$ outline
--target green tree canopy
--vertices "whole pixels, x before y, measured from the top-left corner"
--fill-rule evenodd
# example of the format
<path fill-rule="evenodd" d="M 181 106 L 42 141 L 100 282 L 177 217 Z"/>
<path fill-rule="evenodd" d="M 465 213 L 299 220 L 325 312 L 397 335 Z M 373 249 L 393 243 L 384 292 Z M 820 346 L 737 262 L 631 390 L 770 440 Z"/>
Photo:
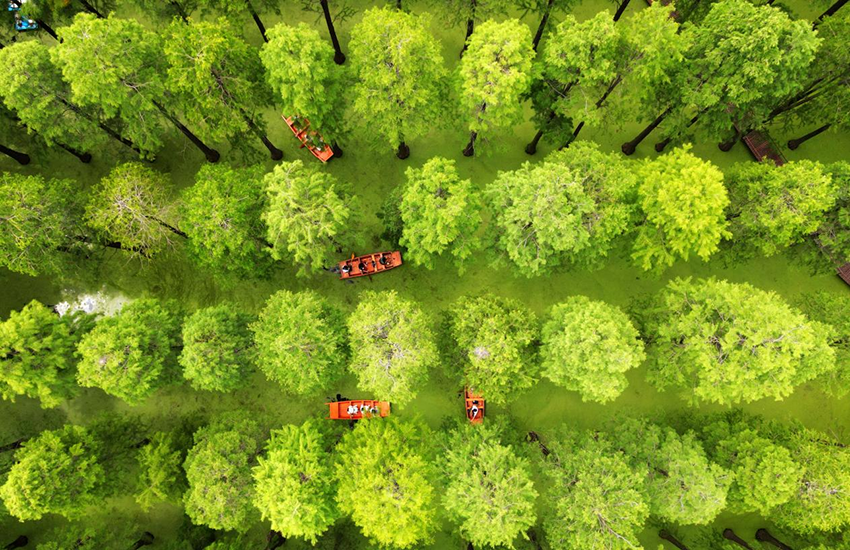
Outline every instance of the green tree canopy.
<path fill-rule="evenodd" d="M 677 258 L 687 260 L 693 253 L 705 261 L 717 251 L 720 241 L 731 236 L 727 229 L 724 211 L 729 203 L 722 172 L 711 163 L 694 156 L 690 151 L 690 146 L 684 146 L 643 164 L 639 170 L 638 199 L 642 212 L 632 256 L 636 263 L 645 271 L 654 270 L 659 272 L 672 265 Z"/>
<path fill-rule="evenodd" d="M 349 515 L 365 536 L 379 545 L 404 549 L 428 544 L 439 527 L 437 512 L 436 469 L 433 464 L 432 450 L 429 444 L 434 434 L 419 420 L 401 420 L 391 417 L 386 419 L 378 418 L 360 421 L 354 430 L 345 435 L 337 450 L 336 478 L 338 485 L 337 501 L 340 509 Z"/>
<path fill-rule="evenodd" d="M 275 260 L 286 260 L 289 264 L 298 267 L 298 276 L 308 276 L 320 271 L 324 267 L 336 264 L 344 247 L 353 241 L 351 224 L 358 219 L 359 210 L 356 199 L 345 186 L 328 173 L 306 168 L 300 160 L 279 164 L 273 171 L 265 176 L 265 187 L 269 202 L 268 209 L 261 215 L 267 226 L 267 239 L 272 244 L 271 253 Z"/>
<path fill-rule="evenodd" d="M 256 322 L 251 326 L 258 355 L 258 365 L 267 378 L 279 384 L 289 393 L 300 395 L 312 395 L 327 388 L 341 376 L 348 356 L 348 348 L 345 319 L 341 311 L 315 291 L 307 290 L 295 293 L 282 289 L 270 297 Z"/>
<path fill-rule="evenodd" d="M 174 380 L 174 370 L 177 360 L 175 349 L 179 344 L 181 316 L 176 312 L 174 304 L 149 298 L 136 300 L 125 305 L 119 313 L 114 316 L 102 318 L 92 331 L 83 336 L 79 344 L 78 382 L 83 386 L 98 388 L 133 405 L 139 405 L 158 389 Z"/>
<path fill-rule="evenodd" d="M 461 297 L 449 308 L 447 328 L 453 340 L 454 356 L 451 362 L 451 372 L 460 374 L 463 384 L 471 387 L 496 404 L 505 404 L 516 399 L 518 393 L 528 389 L 536 382 L 539 368 L 535 346 L 540 334 L 535 315 L 520 302 L 512 299 L 487 294 L 479 297 Z"/>
<path fill-rule="evenodd" d="M 219 276 L 230 275 L 241 278 L 262 278 L 270 273 L 272 262 L 266 237 L 266 229 L 261 217 L 267 203 L 263 187 L 264 169 L 260 166 L 237 168 L 219 164 L 213 165 L 202 166 L 196 175 L 194 184 L 183 192 L 180 208 L 181 226 L 188 232 L 187 250 L 190 257 L 200 266 Z"/>
<path fill-rule="evenodd" d="M 336 490 L 328 435 L 319 422 L 308 420 L 300 426 L 288 425 L 273 431 L 267 445 L 266 456 L 258 458 L 258 464 L 253 471 L 256 488 L 255 505 L 260 510 L 263 520 L 270 520 L 273 531 L 278 531 L 286 538 L 296 537 L 305 539 L 315 544 L 320 536 L 328 530 L 341 515 L 334 500 Z"/>
<path fill-rule="evenodd" d="M 182 465 L 185 457 L 185 450 L 180 448 L 177 438 L 170 432 L 157 432 L 151 437 L 149 442 L 140 449 L 137 458 L 140 472 L 135 497 L 136 502 L 146 511 L 159 502 L 180 503 L 180 498 L 186 487 L 185 475 L 182 469 Z"/>
<path fill-rule="evenodd" d="M 850 309 L 850 297 L 844 294 L 840 294 L 824 291 L 803 294 L 795 301 L 795 305 L 809 318 L 822 324 L 829 329 L 828 340 L 836 355 L 836 369 L 828 372 L 817 381 L 829 394 L 839 397 L 845 396 L 850 390 L 850 318 L 847 314 Z"/>
<path fill-rule="evenodd" d="M 9 513 L 20 520 L 38 520 L 46 514 L 54 513 L 69 517 L 76 517 L 82 514 L 83 509 L 97 501 L 97 493 L 104 480 L 104 470 L 98 462 L 100 447 L 94 437 L 84 427 L 67 425 L 60 429 L 43 432 L 35 438 L 25 443 L 16 454 L 16 462 L 12 467 L 6 480 L 0 489 L 0 495 Z"/>
<path fill-rule="evenodd" d="M 850 163 L 841 161 L 830 164 L 825 167 L 838 190 L 834 207 L 824 214 L 822 223 L 810 240 L 809 248 L 810 263 L 814 264 L 818 271 L 834 272 L 835 268 L 850 262 Z"/>
<path fill-rule="evenodd" d="M 645 360 L 644 346 L 635 327 L 625 312 L 614 306 L 582 296 L 574 296 L 552 307 L 549 318 L 542 328 L 541 362 L 543 374 L 555 384 L 580 393 L 583 401 L 607 402 L 619 396 L 628 386 L 626 372 L 639 366 Z"/>
<path fill-rule="evenodd" d="M 650 345 L 649 382 L 661 390 L 671 387 L 680 389 L 683 397 L 692 403 L 713 402 L 725 405 L 748 402 L 767 397 L 778 399 L 788 396 L 796 386 L 832 371 L 835 367 L 835 352 L 828 346 L 829 328 L 808 318 L 799 311 L 790 307 L 774 293 L 762 291 L 747 284 L 738 284 L 712 279 L 693 281 L 689 279 L 677 279 L 670 282 L 645 312 L 646 322 L 643 331 Z"/>
<path fill-rule="evenodd" d="M 424 164 L 421 169 L 409 168 L 405 172 L 407 181 L 403 188 L 400 206 L 400 214 L 403 226 L 400 244 L 407 248 L 406 259 L 433 270 L 435 258 L 449 251 L 461 274 L 465 262 L 480 245 L 476 233 L 481 223 L 481 205 L 469 179 L 460 180 L 453 161 L 440 157 L 434 157 Z"/>
<path fill-rule="evenodd" d="M 238 311 L 231 303 L 222 303 L 214 306 L 198 310 L 186 319 L 182 331 L 183 347 L 178 360 L 183 370 L 183 375 L 195 389 L 222 392 L 232 391 L 245 385 L 254 365 L 255 355 L 254 346 L 248 326 L 252 316 Z"/>
<path fill-rule="evenodd" d="M 371 393 L 373 399 L 388 400 L 400 406 L 409 403 L 427 382 L 429 368 L 435 366 L 439 358 L 429 319 L 414 302 L 399 297 L 395 291 L 372 292 L 368 291 L 362 294 L 361 300 L 356 309 L 348 318 L 348 326 L 352 356 L 348 367 L 357 376 L 359 389 Z"/>

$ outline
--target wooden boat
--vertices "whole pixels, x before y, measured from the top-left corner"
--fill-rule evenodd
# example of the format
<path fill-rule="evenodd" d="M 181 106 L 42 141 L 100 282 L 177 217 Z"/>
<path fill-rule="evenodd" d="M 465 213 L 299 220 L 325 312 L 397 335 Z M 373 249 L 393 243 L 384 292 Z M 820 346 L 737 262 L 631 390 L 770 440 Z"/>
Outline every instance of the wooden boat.
<path fill-rule="evenodd" d="M 390 403 L 385 401 L 369 400 L 349 400 L 347 401 L 337 401 L 326 403 L 329 407 L 329 419 L 351 420 L 355 420 L 377 416 L 386 417 L 390 415 Z"/>
<path fill-rule="evenodd" d="M 482 395 L 467 387 L 464 391 L 466 416 L 472 424 L 479 424 L 483 423 L 483 419 L 485 412 L 485 400 Z"/>
<path fill-rule="evenodd" d="M 310 129 L 310 123 L 308 119 L 302 117 L 293 116 L 289 117 L 282 117 L 294 134 L 302 143 L 301 148 L 305 147 L 318 159 L 323 162 L 327 162 L 333 155 L 332 146 L 324 142 L 321 135 L 316 131 Z M 325 145 L 322 146 L 310 143 L 311 139 Z"/>
<path fill-rule="evenodd" d="M 352 254 L 350 259 L 339 262 L 338 267 L 340 274 L 340 279 L 347 279 L 365 276 L 386 271 L 402 265 L 402 257 L 400 251 L 394 251 L 392 252 L 378 252 L 356 257 Z"/>
<path fill-rule="evenodd" d="M 787 162 L 779 147 L 773 141 L 766 132 L 755 130 L 748 133 L 741 138 L 744 143 L 758 162 L 763 162 L 770 159 L 776 166 L 782 166 Z"/>
<path fill-rule="evenodd" d="M 838 274 L 841 279 L 849 285 L 850 285 L 850 263 L 848 263 L 838 268 Z"/>

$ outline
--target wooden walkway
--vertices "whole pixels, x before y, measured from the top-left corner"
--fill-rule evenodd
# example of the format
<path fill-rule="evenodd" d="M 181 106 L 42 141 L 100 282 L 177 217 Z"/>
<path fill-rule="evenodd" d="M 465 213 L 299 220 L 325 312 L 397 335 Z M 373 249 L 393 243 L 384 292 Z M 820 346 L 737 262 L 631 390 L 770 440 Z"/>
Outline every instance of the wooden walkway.
<path fill-rule="evenodd" d="M 762 131 L 754 130 L 743 136 L 742 140 L 747 147 L 756 159 L 760 162 L 767 160 L 773 161 L 776 166 L 783 166 L 787 161 L 780 149 L 767 133 Z"/>
<path fill-rule="evenodd" d="M 839 277 L 843 280 L 850 286 L 850 263 L 848 263 L 838 268 L 838 273 Z"/>

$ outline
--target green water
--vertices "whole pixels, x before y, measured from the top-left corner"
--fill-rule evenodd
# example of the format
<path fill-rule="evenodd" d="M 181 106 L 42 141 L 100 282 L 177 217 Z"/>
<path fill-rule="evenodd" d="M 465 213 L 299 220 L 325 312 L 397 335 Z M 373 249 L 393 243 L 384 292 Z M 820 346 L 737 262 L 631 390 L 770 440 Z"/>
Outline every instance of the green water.
<path fill-rule="evenodd" d="M 257 312 L 270 294 L 280 289 L 315 288 L 346 309 L 353 309 L 364 290 L 393 289 L 416 300 L 433 315 L 463 294 L 487 291 L 520 299 L 542 317 L 551 305 L 570 295 L 582 294 L 617 305 L 627 305 L 631 299 L 656 290 L 674 276 L 714 276 L 774 291 L 789 299 L 802 292 L 821 289 L 837 293 L 850 291 L 836 276 L 812 276 L 779 257 L 724 268 L 720 261 L 679 263 L 659 280 L 643 275 L 622 259 L 614 259 L 597 272 L 567 272 L 544 278 L 526 279 L 489 268 L 480 258 L 461 278 L 446 264 L 432 271 L 405 267 L 357 284 L 343 284 L 330 275 L 307 280 L 295 279 L 293 270 L 282 266 L 270 281 L 238 283 L 225 289 L 191 266 L 177 249 L 172 256 L 147 266 L 129 262 L 118 253 L 107 258 L 94 278 L 73 282 L 27 277 L 0 270 L 0 317 L 34 299 L 54 304 L 68 292 L 104 291 L 134 297 L 147 294 L 178 299 L 189 310 L 228 299 L 247 311 Z M 184 414 L 209 415 L 234 408 L 248 409 L 277 423 L 297 422 L 323 411 L 323 402 L 329 393 L 358 394 L 352 377 L 347 377 L 335 390 L 299 400 L 288 396 L 256 374 L 249 388 L 224 396 L 194 391 L 185 386 L 164 389 L 142 407 L 130 407 L 98 390 L 87 390 L 55 411 L 42 411 L 34 401 L 0 402 L 0 423 L 25 432 L 57 426 L 65 421 L 85 422 L 101 411 L 126 411 L 141 416 L 154 425 L 168 426 Z M 540 160 L 552 147 L 543 144 L 535 157 L 527 157 L 522 149 L 535 130 L 528 122 L 504 140 L 505 150 L 486 157 L 466 158 L 459 155 L 467 136 L 462 130 L 442 131 L 410 143 L 411 157 L 399 162 L 391 151 L 373 152 L 362 134 L 346 144 L 345 157 L 331 162 L 325 169 L 351 184 L 365 205 L 378 208 L 389 190 L 402 181 L 407 166 L 419 166 L 435 154 L 455 159 L 460 172 L 481 188 L 491 181 L 498 170 L 513 169 L 528 160 Z M 491 407 L 489 414 L 511 414 L 522 429 L 545 430 L 564 422 L 581 427 L 595 427 L 616 411 L 648 412 L 685 410 L 684 403 L 671 393 L 659 393 L 645 383 L 643 368 L 629 374 L 630 386 L 616 401 L 605 406 L 583 403 L 577 395 L 542 381 L 507 408 Z M 797 418 L 808 426 L 843 436 L 850 427 L 850 399 L 834 399 L 806 386 L 782 402 L 762 401 L 744 407 L 749 411 L 780 419 Z M 2 157 L 0 169 L 75 179 L 83 189 L 107 173 L 115 159 L 99 154 L 88 167 L 65 154 L 34 154 L 32 165 L 23 168 Z M 445 416 L 463 414 L 456 388 L 444 373 L 436 372 L 414 402 L 395 414 L 420 416 L 435 428 Z M 162 153 L 154 165 L 171 176 L 175 192 L 189 185 L 203 158 L 180 140 Z M 163 504 L 144 516 L 128 498 L 106 504 L 117 511 L 138 516 L 147 529 L 166 541 L 179 525 L 180 509 Z M 827 162 L 850 158 L 850 134 L 825 134 L 794 152 L 786 151 L 789 159 L 810 158 Z M 284 151 L 286 160 L 301 159 L 306 163 L 317 163 L 305 150 L 299 150 L 289 131 L 270 109 L 270 139 Z M 606 150 L 616 150 L 640 128 L 639 123 L 622 128 L 585 128 L 582 138 L 596 140 Z M 736 162 L 751 162 L 748 152 L 739 144 L 730 153 L 721 153 L 713 143 L 695 144 L 695 153 L 725 168 Z M 435 20 L 431 28 L 443 43 L 447 65 L 454 66 L 463 35 L 462 27 L 447 29 Z M 51 519 L 20 525 L 10 521 L 0 525 L 0 535 L 29 534 L 35 543 L 46 527 L 60 520 Z M 367 215 L 358 227 L 367 241 L 363 251 L 382 248 L 379 220 Z M 763 522 L 758 517 L 723 517 L 717 526 L 731 526 L 748 539 Z M 582 19 L 609 5 L 598 0 L 580 5 L 575 13 Z M 311 15 L 287 7 L 280 20 L 315 22 Z M 430 548 L 459 548 L 457 540 L 448 533 L 441 534 Z M 260 39 L 251 20 L 245 22 L 245 35 L 256 44 Z M 359 16 L 338 27 L 344 48 L 350 28 Z M 645 548 L 655 548 L 659 541 L 649 529 L 644 535 Z M 650 137 L 634 157 L 653 155 Z M 645 7 L 639 0 L 633 0 L 625 16 Z M 790 137 L 777 128 L 774 134 L 780 144 Z M 802 14 L 811 18 L 812 7 L 801 1 Z M 280 18 L 268 16 L 263 19 L 269 27 Z"/>

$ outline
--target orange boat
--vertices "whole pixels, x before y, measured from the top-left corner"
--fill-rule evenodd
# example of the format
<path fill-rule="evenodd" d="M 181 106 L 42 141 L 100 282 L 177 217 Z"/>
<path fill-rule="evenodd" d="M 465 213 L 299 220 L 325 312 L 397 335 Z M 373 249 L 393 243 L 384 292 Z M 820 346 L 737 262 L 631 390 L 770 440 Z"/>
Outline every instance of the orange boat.
<path fill-rule="evenodd" d="M 365 276 L 390 270 L 403 264 L 400 251 L 394 251 L 392 252 L 379 252 L 357 257 L 353 255 L 350 259 L 339 262 L 338 267 L 340 274 L 340 279 L 347 279 Z"/>
<path fill-rule="evenodd" d="M 377 416 L 384 417 L 390 415 L 390 403 L 385 401 L 369 400 L 350 400 L 346 401 L 338 401 L 326 403 L 329 407 L 329 419 L 355 420 Z"/>
<path fill-rule="evenodd" d="M 302 143 L 301 148 L 307 147 L 310 152 L 318 159 L 323 162 L 327 162 L 333 155 L 332 147 L 324 141 L 321 135 L 316 131 L 310 131 L 310 121 L 303 117 L 294 116 L 286 117 L 281 116 L 296 136 Z"/>
<path fill-rule="evenodd" d="M 485 402 L 483 395 L 476 393 L 471 389 L 467 387 L 464 391 L 465 397 L 465 404 L 466 414 L 469 421 L 474 424 L 479 424 L 483 423 L 483 419 L 485 412 Z"/>

